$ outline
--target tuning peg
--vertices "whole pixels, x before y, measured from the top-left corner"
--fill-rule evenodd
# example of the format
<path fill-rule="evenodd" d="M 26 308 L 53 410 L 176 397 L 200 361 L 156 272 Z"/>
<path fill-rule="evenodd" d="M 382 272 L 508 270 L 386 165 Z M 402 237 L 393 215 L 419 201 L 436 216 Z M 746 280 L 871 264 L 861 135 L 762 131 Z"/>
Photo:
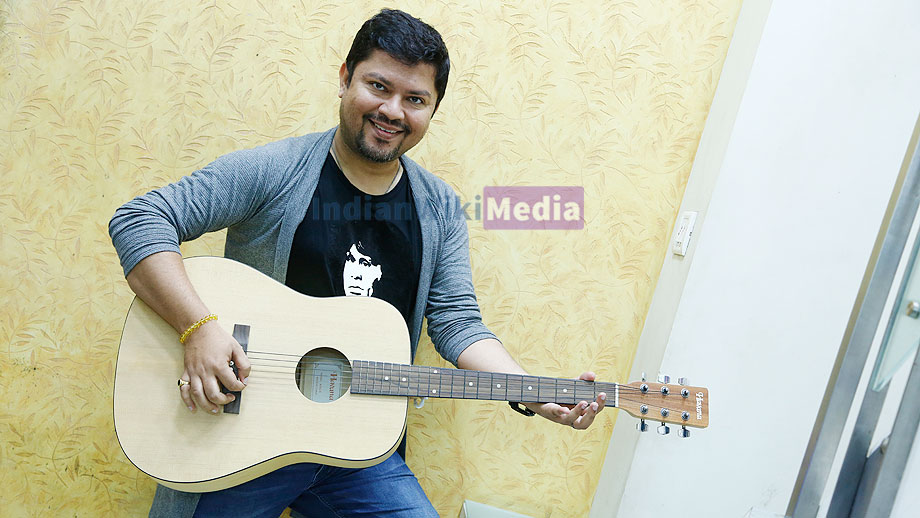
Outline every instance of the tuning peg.
<path fill-rule="evenodd" d="M 641 432 L 647 432 L 649 427 L 647 423 L 644 419 L 640 419 L 639 423 L 637 423 L 637 429 Z"/>
<path fill-rule="evenodd" d="M 669 434 L 670 430 L 670 429 L 663 421 L 662 423 L 657 429 L 658 434 L 661 435 L 665 435 Z"/>
<path fill-rule="evenodd" d="M 680 430 L 678 432 L 678 436 L 682 438 L 688 438 L 690 435 L 690 431 L 685 427 L 687 426 L 682 426 Z"/>
<path fill-rule="evenodd" d="M 666 384 L 670 382 L 670 378 L 668 375 L 660 374 L 660 372 L 657 378 L 657 379 L 659 383 L 663 383 Z"/>
<path fill-rule="evenodd" d="M 679 377 L 678 380 L 679 385 L 686 386 L 690 385 L 688 384 L 690 383 L 688 378 L 686 377 Z"/>
<path fill-rule="evenodd" d="M 646 372 L 643 371 L 641 375 L 641 381 L 645 382 L 646 380 L 647 382 Z"/>

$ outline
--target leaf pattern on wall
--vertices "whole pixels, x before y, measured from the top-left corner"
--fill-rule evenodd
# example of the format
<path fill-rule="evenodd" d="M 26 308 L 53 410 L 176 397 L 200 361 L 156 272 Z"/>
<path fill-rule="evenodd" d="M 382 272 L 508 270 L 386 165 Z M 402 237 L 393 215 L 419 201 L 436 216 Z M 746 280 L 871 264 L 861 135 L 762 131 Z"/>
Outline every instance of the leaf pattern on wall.
<path fill-rule="evenodd" d="M 439 28 L 451 51 L 452 73 L 448 91 L 425 139 L 410 155 L 452 185 L 468 205 L 474 280 L 485 320 L 525 368 L 539 375 L 574 377 L 590 367 L 604 380 L 623 381 L 631 363 L 740 6 L 740 0 L 662 2 L 472 1 L 364 1 L 348 8 L 321 1 L 227 0 L 116 2 L 109 0 L 0 0 L 0 294 L 0 395 L 0 481 L 4 515 L 133 516 L 146 514 L 155 485 L 124 458 L 113 432 L 111 398 L 117 344 L 131 295 L 107 235 L 108 218 L 126 200 L 185 175 L 227 152 L 330 127 L 337 123 L 337 72 L 362 21 L 386 5 L 404 9 Z M 617 412 L 604 412 L 592 430 L 581 434 L 539 419 L 525 419 L 497 403 L 442 400 L 410 412 L 409 463 L 442 516 L 456 516 L 464 497 L 538 517 L 587 516 Z M 585 230 L 576 231 L 485 231 L 476 215 L 483 187 L 495 185 L 573 185 L 585 188 Z M 222 254 L 223 232 L 182 245 L 185 255 Z M 416 362 L 444 365 L 425 338 Z"/>

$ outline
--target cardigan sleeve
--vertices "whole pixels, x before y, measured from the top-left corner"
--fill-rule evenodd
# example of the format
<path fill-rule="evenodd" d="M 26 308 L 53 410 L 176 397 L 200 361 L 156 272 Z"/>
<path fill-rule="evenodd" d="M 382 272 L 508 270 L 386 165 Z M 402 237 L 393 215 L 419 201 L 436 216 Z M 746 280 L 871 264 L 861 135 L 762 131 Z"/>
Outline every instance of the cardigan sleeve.
<path fill-rule="evenodd" d="M 444 213 L 444 235 L 439 248 L 426 307 L 426 316 L 428 320 L 428 334 L 440 355 L 455 366 L 460 353 L 476 341 L 489 338 L 498 339 L 483 323 L 472 280 L 469 251 L 469 242 L 467 224 L 460 206 L 459 198 L 451 191 Z"/>
<path fill-rule="evenodd" d="M 201 169 L 175 182 L 135 198 L 117 209 L 109 224 L 109 233 L 120 259 L 125 276 L 145 257 L 161 251 L 179 251 L 179 244 L 207 233 L 228 227 L 253 215 L 264 201 L 271 190 L 268 179 L 273 176 L 265 173 L 272 165 L 272 154 L 263 147 L 235 152 L 223 156 Z"/>

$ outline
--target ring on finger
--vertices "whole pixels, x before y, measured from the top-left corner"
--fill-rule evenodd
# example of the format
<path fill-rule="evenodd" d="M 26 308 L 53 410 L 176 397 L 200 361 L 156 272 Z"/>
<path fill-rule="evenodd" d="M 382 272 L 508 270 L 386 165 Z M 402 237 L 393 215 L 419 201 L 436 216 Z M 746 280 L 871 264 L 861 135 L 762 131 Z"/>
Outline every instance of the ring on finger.
<path fill-rule="evenodd" d="M 189 385 L 190 383 L 189 381 L 183 380 L 180 377 L 177 382 L 178 387 L 180 388 L 186 385 Z"/>

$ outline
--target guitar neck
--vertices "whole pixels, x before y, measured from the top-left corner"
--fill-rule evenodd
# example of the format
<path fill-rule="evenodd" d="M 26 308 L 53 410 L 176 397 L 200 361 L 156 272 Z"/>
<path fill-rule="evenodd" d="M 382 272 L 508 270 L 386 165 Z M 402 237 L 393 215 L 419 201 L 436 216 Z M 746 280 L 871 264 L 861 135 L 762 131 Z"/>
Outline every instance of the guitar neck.
<path fill-rule="evenodd" d="M 607 406 L 618 406 L 619 384 L 490 372 L 459 369 L 419 366 L 357 360 L 352 362 L 351 392 L 355 394 L 384 395 L 528 402 L 551 402 L 559 404 L 574 404 L 580 401 L 594 401 L 602 391 L 608 394 Z"/>

